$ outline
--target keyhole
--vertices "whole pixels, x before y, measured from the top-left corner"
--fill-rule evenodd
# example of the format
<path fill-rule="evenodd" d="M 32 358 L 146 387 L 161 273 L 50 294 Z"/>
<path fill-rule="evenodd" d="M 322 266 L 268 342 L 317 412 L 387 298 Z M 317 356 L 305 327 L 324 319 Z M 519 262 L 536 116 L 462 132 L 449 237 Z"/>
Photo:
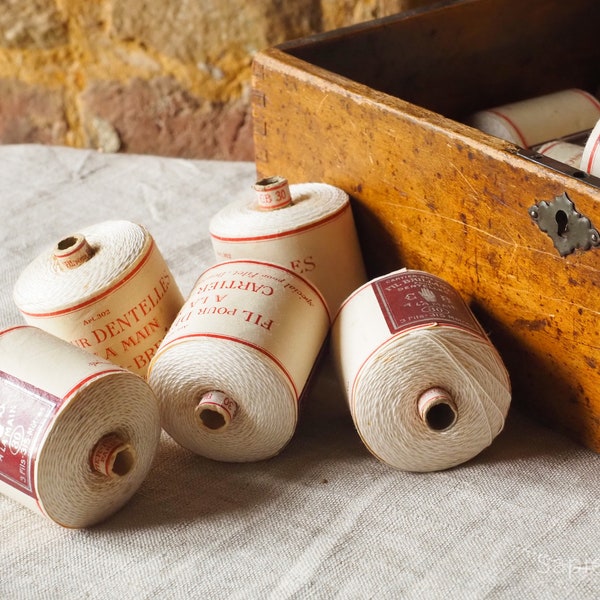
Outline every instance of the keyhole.
<path fill-rule="evenodd" d="M 562 209 L 556 212 L 555 218 L 557 225 L 557 234 L 562 237 L 564 237 L 568 230 L 568 216 Z"/>

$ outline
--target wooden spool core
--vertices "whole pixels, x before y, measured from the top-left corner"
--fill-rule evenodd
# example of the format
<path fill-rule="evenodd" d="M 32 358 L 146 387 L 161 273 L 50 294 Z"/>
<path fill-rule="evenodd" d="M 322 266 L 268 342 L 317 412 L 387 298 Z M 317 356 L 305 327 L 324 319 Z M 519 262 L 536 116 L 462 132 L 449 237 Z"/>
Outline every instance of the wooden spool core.
<path fill-rule="evenodd" d="M 219 391 L 209 391 L 203 395 L 195 410 L 200 426 L 204 429 L 214 432 L 225 431 L 237 413 L 238 407 L 237 403 L 224 393 Z"/>
<path fill-rule="evenodd" d="M 456 422 L 458 418 L 458 413 L 456 405 L 451 395 L 445 390 L 441 388 L 430 388 L 422 393 L 417 402 L 418 411 L 421 418 L 426 424 L 429 429 L 433 431 L 445 431 L 451 428 Z"/>

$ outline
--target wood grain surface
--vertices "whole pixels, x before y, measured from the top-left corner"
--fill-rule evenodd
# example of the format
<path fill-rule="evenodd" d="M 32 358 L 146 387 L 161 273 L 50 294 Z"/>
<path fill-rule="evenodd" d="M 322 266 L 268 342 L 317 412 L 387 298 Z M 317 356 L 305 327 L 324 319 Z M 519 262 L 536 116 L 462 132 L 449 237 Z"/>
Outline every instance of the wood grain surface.
<path fill-rule="evenodd" d="M 422 269 L 446 279 L 464 295 L 499 350 L 512 377 L 515 404 L 526 408 L 543 422 L 560 429 L 596 451 L 600 451 L 600 249 L 578 250 L 563 257 L 527 213 L 531 206 L 567 193 L 578 211 L 600 227 L 600 190 L 579 178 L 547 168 L 518 155 L 518 148 L 466 126 L 458 120 L 472 110 L 567 87 L 582 87 L 594 93 L 599 78 L 600 50 L 594 30 L 600 21 L 600 2 L 473 0 L 443 5 L 435 10 L 413 12 L 260 52 L 253 61 L 253 112 L 257 170 L 260 177 L 281 174 L 292 182 L 320 181 L 339 186 L 350 194 L 369 276 L 377 276 L 402 267 Z M 562 43 L 552 50 L 547 44 L 562 33 Z"/>

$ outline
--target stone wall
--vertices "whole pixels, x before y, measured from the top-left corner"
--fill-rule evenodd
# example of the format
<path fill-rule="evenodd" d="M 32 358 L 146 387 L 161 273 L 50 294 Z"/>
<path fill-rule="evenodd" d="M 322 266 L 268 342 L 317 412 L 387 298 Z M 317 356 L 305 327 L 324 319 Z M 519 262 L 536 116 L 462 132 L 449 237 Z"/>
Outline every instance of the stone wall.
<path fill-rule="evenodd" d="M 252 160 L 253 154 L 249 98 L 251 60 L 255 52 L 283 41 L 387 15 L 428 3 L 424 0 L 74 0 L 3 0 L 0 12 L 0 143 L 43 143 L 95 148 L 110 152 L 148 153 L 179 157 Z"/>

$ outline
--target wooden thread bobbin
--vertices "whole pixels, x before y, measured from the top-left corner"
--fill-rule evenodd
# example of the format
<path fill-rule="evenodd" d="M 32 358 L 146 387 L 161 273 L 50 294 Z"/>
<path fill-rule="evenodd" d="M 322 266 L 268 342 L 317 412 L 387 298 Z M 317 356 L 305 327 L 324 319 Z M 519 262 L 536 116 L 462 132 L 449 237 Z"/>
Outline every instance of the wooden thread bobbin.
<path fill-rule="evenodd" d="M 195 410 L 195 414 L 199 421 L 201 427 L 212 432 L 220 432 L 226 430 L 237 413 L 238 407 L 236 402 L 224 393 L 219 391 L 209 391 L 204 394 Z"/>
<path fill-rule="evenodd" d="M 136 461 L 136 456 L 134 448 L 117 433 L 110 433 L 100 439 L 92 451 L 91 464 L 93 470 L 105 476 L 112 478 L 116 478 L 126 476 L 133 468 Z"/>
<path fill-rule="evenodd" d="M 53 253 L 54 259 L 61 270 L 67 270 L 76 268 L 90 259 L 94 253 L 93 249 L 84 236 L 80 234 L 75 234 L 62 239 L 57 243 Z"/>
<path fill-rule="evenodd" d="M 272 176 L 257 181 L 254 186 L 258 203 L 258 207 L 263 210 L 273 210 L 283 208 L 291 204 L 292 199 L 288 182 L 286 178 L 279 176 Z"/>
<path fill-rule="evenodd" d="M 458 413 L 456 405 L 450 393 L 443 389 L 438 387 L 433 387 L 423 392 L 420 396 L 417 402 L 417 407 L 419 415 L 430 430 L 439 432 L 448 430 L 455 424 L 458 418 Z"/>

